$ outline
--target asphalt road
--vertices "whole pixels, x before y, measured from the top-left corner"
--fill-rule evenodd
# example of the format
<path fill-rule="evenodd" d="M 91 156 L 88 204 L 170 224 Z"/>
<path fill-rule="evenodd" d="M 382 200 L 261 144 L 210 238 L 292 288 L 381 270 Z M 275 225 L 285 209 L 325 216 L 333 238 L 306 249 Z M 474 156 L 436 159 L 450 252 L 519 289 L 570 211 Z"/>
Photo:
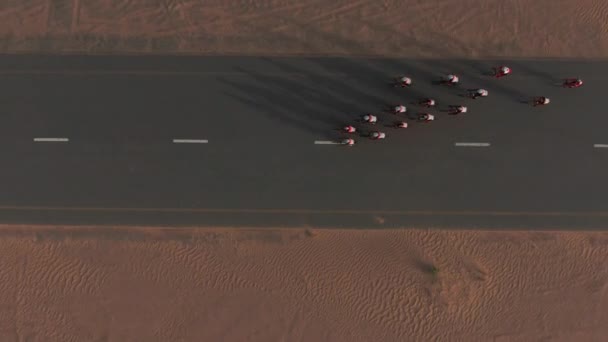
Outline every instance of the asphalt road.
<path fill-rule="evenodd" d="M 133 224 L 227 226 L 293 226 L 373 228 L 411 227 L 581 229 L 608 228 L 608 149 L 593 145 L 608 144 L 607 117 L 603 107 L 608 62 L 594 61 L 520 60 L 514 61 L 405 60 L 325 58 L 184 57 L 64 57 L 0 56 L 0 155 L 4 163 L 0 171 L 0 223 Z M 361 137 L 355 147 L 313 144 L 316 140 L 333 141 L 342 137 L 335 129 L 367 112 L 378 112 L 388 104 L 404 103 L 413 114 L 420 110 L 409 103 L 425 95 L 438 100 L 437 121 L 400 130 L 387 127 L 395 118 L 389 114 L 379 114 L 379 127 L 387 133 L 387 140 L 378 142 Z M 438 86 L 432 83 L 444 72 L 461 75 L 461 89 Z M 514 75 L 500 80 L 484 75 L 492 66 L 504 63 L 512 67 Z M 415 80 L 412 89 L 389 88 L 390 78 L 405 73 Z M 586 84 L 580 89 L 563 89 L 557 85 L 562 77 L 581 76 Z M 489 89 L 490 97 L 473 101 L 460 96 L 465 88 Z M 461 103 L 469 105 L 468 114 L 455 117 L 440 111 L 447 105 Z M 549 96 L 553 103 L 540 109 L 524 102 L 537 95 Z M 201 139 L 208 143 L 176 144 L 172 139 Z M 35 142 L 33 138 L 66 138 L 68 142 Z M 459 142 L 487 143 L 485 147 L 454 146 Z"/>

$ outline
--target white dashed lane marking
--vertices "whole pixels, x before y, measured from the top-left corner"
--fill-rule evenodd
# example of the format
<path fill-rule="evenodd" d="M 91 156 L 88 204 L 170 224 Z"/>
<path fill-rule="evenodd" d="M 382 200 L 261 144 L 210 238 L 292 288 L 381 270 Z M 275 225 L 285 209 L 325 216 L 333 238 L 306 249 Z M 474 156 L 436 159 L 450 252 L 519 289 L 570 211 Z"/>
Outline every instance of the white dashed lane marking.
<path fill-rule="evenodd" d="M 453 144 L 456 147 L 491 147 L 491 144 L 487 142 L 457 142 Z M 178 144 L 205 144 L 209 143 L 209 140 L 205 139 L 172 139 L 173 143 Z M 37 137 L 32 139 L 35 142 L 69 142 L 69 138 L 61 137 Z M 324 140 L 318 140 L 314 141 L 314 145 L 340 145 L 341 143 L 336 141 Z M 604 148 L 608 149 L 608 144 L 594 144 L 593 147 L 596 148 Z"/>
<path fill-rule="evenodd" d="M 173 143 L 177 143 L 196 144 L 207 144 L 208 142 L 208 140 L 204 139 L 173 139 Z"/>
<path fill-rule="evenodd" d="M 67 138 L 51 138 L 43 137 L 39 137 L 32 140 L 35 142 L 67 142 L 70 140 Z"/>
<path fill-rule="evenodd" d="M 482 142 L 458 142 L 454 144 L 454 146 L 459 147 L 489 147 L 490 145 L 490 143 Z"/>

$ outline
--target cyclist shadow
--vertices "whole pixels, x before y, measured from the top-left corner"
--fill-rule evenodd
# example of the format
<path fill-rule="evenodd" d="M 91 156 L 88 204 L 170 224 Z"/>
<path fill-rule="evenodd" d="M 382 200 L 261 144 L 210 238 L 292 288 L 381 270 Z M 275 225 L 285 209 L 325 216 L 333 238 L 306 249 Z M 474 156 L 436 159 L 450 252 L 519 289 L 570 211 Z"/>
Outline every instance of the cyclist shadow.
<path fill-rule="evenodd" d="M 426 112 L 417 112 L 413 113 L 408 113 L 406 116 L 407 120 L 412 121 L 421 121 L 421 116 Z"/>
<path fill-rule="evenodd" d="M 456 111 L 457 107 L 459 107 L 459 105 L 449 105 L 449 106 L 438 109 L 438 113 L 439 112 L 446 115 L 452 116 L 456 116 L 459 114 L 463 114 L 465 113 L 460 113 Z"/>
<path fill-rule="evenodd" d="M 526 99 L 520 99 L 518 102 L 522 104 L 533 106 L 534 104 L 534 98 L 528 98 Z"/>
<path fill-rule="evenodd" d="M 382 126 L 386 128 L 397 129 L 403 129 L 406 127 L 400 127 L 400 126 L 405 120 L 405 119 L 403 120 L 393 120 L 392 123 L 386 123 Z"/>
<path fill-rule="evenodd" d="M 460 84 L 450 84 L 445 81 L 446 80 L 438 79 L 433 79 L 435 80 L 431 80 L 431 85 L 436 86 L 443 86 L 447 88 L 445 89 L 458 89 L 460 88 Z"/>

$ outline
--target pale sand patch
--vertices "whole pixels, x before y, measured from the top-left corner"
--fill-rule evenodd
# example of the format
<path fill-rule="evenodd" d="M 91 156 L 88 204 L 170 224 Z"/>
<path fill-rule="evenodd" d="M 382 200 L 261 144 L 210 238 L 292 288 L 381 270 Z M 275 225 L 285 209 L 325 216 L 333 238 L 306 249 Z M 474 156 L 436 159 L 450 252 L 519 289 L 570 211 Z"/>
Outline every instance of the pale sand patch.
<path fill-rule="evenodd" d="M 4 264 L 0 271 L 0 340 L 63 341 L 69 340 L 206 341 L 602 341 L 608 334 L 608 267 L 608 232 L 492 232 L 403 230 L 369 231 L 278 229 L 257 230 L 237 229 L 187 229 L 0 226 L 0 257 Z"/>
<path fill-rule="evenodd" d="M 483 57 L 579 57 L 604 58 L 608 56 L 608 2 L 603 0 L 382 0 L 157 0 L 4 0 L 0 5 L 0 52 L 155 53 L 281 55 L 366 55 L 445 58 L 456 57 L 474 58 Z"/>

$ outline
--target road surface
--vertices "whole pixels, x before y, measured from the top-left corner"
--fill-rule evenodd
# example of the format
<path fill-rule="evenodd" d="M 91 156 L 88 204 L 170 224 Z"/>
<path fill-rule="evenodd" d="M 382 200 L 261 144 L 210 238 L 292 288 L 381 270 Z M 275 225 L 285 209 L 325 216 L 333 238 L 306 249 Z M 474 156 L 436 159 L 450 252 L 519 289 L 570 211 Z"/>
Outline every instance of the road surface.
<path fill-rule="evenodd" d="M 608 63 L 597 61 L 518 60 L 506 62 L 514 74 L 499 81 L 485 74 L 497 61 L 399 60 L 328 58 L 160 57 L 1 56 L 0 61 L 0 155 L 4 161 L 0 173 L 0 223 L 133 224 L 224 226 L 285 226 L 389 228 L 400 227 L 599 229 L 608 227 L 608 148 L 607 117 L 603 104 Z M 335 129 L 368 112 L 378 113 L 388 104 L 404 103 L 412 114 L 422 110 L 410 103 L 426 95 L 438 100 L 437 122 L 412 125 L 403 131 L 388 127 L 396 118 L 380 112 L 378 128 L 387 132 L 387 140 L 378 142 L 359 137 L 353 148 L 314 142 L 335 141 L 342 137 Z M 433 83 L 446 72 L 461 75 L 461 88 L 447 88 Z M 390 88 L 390 78 L 405 73 L 414 79 L 411 89 Z M 465 88 L 489 89 L 489 97 L 472 101 L 460 96 Z M 560 77 L 583 77 L 585 85 L 578 89 L 559 88 Z M 469 112 L 458 117 L 441 112 L 448 104 L 468 104 Z M 537 94 L 551 97 L 551 105 L 535 109 L 525 102 Z"/>

